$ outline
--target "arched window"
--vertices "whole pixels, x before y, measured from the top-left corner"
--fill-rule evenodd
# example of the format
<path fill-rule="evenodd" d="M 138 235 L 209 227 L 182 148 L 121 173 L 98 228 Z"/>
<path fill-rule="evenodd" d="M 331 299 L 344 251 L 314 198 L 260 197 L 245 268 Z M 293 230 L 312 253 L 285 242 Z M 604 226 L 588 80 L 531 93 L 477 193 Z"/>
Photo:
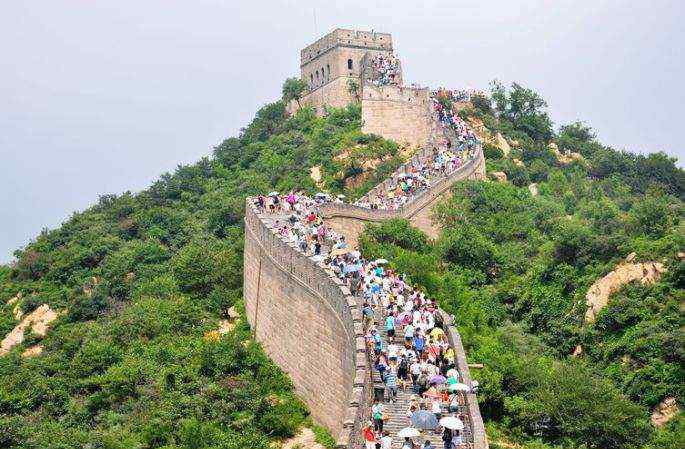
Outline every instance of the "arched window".
<path fill-rule="evenodd" d="M 322 82 L 326 80 L 326 76 L 324 68 L 322 66 L 321 70 L 322 76 Z"/>
<path fill-rule="evenodd" d="M 316 70 L 316 78 L 318 82 L 319 76 L 319 72 L 320 71 Z"/>
<path fill-rule="evenodd" d="M 353 63 L 352 59 L 348 59 L 347 63 L 348 69 L 348 70 L 352 70 L 353 68 Z"/>
<path fill-rule="evenodd" d="M 329 79 L 330 77 L 330 66 L 331 65 L 327 64 L 327 73 Z"/>
<path fill-rule="evenodd" d="M 313 74 L 310 74 L 311 85 L 312 84 L 314 83 L 314 78 Z"/>

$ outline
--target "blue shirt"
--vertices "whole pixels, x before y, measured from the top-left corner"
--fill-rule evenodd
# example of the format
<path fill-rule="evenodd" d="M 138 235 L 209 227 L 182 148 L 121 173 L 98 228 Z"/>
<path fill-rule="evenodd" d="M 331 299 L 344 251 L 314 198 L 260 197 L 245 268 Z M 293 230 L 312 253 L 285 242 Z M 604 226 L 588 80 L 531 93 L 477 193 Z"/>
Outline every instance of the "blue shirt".
<path fill-rule="evenodd" d="M 397 377 L 395 373 L 391 370 L 387 373 L 385 381 L 387 386 L 390 387 L 396 387 L 397 383 Z"/>
<path fill-rule="evenodd" d="M 413 344 L 416 349 L 419 350 L 423 350 L 425 343 L 424 338 L 423 338 L 419 336 L 415 336 L 413 340 Z"/>
<path fill-rule="evenodd" d="M 386 329 L 389 330 L 394 330 L 395 320 L 393 316 L 388 316 L 386 319 Z"/>
<path fill-rule="evenodd" d="M 374 335 L 375 347 L 378 349 L 382 348 L 382 342 L 380 334 L 377 333 Z"/>

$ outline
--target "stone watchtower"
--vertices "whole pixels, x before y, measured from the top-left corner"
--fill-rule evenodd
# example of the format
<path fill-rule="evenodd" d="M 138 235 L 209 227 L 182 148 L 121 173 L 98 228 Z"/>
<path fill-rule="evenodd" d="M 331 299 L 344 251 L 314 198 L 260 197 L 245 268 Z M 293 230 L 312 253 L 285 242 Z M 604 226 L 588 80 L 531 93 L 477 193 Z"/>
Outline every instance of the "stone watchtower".
<path fill-rule="evenodd" d="M 382 55 L 388 57 L 393 55 L 392 35 L 384 33 L 340 29 L 336 29 L 305 48 L 301 52 L 301 79 L 307 83 L 310 88 L 310 92 L 304 100 L 308 104 L 315 107 L 319 112 L 325 104 L 335 107 L 342 107 L 355 100 L 360 100 L 362 83 L 361 78 L 363 69 L 362 62 L 367 54 L 367 58 Z M 357 93 L 351 92 L 348 83 L 352 79 L 360 89 Z"/>
<path fill-rule="evenodd" d="M 389 33 L 372 32 L 342 29 L 336 29 L 300 51 L 301 78 L 309 87 L 309 92 L 301 98 L 300 103 L 314 108 L 318 114 L 324 114 L 325 106 L 344 107 L 352 102 L 360 102 L 362 109 L 363 132 L 374 133 L 401 143 L 417 146 L 425 144 L 430 132 L 429 89 L 404 86 L 401 65 L 394 55 L 392 37 Z M 392 79 L 379 80 L 382 76 L 379 66 L 374 66 L 374 59 L 391 60 Z M 288 106 L 289 112 L 294 113 L 299 106 L 294 100 Z"/>

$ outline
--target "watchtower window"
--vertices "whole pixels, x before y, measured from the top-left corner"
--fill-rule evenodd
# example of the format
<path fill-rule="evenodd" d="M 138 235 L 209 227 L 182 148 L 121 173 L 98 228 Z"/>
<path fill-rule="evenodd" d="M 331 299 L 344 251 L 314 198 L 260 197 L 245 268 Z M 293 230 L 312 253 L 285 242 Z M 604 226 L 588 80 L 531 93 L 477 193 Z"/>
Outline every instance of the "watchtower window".
<path fill-rule="evenodd" d="M 348 70 L 352 70 L 353 68 L 353 63 L 352 59 L 348 59 L 347 63 L 348 69 Z"/>
<path fill-rule="evenodd" d="M 316 78 L 318 81 L 319 77 L 319 72 L 320 71 L 316 70 Z"/>
<path fill-rule="evenodd" d="M 313 74 L 310 74 L 310 78 L 312 85 L 314 82 L 314 78 Z"/>
<path fill-rule="evenodd" d="M 330 76 L 330 66 L 331 65 L 327 64 L 327 72 L 329 78 Z"/>

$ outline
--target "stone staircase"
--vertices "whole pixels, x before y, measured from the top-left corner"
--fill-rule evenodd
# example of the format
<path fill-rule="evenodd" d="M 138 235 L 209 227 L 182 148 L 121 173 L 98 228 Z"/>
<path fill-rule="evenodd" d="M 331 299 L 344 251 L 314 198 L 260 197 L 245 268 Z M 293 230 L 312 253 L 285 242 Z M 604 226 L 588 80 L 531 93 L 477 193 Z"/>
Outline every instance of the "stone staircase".
<path fill-rule="evenodd" d="M 410 400 L 413 393 L 411 385 L 406 386 L 405 390 L 398 386 L 398 391 L 395 403 L 388 402 L 384 396 L 383 409 L 389 418 L 384 424 L 384 430 L 388 430 L 393 440 L 393 448 L 400 449 L 405 440 L 396 436 L 401 429 L 412 426 L 408 416 Z M 473 448 L 473 437 L 470 421 L 468 417 L 468 406 L 461 405 L 456 415 L 464 422 L 465 427 L 462 433 L 465 444 L 460 447 L 464 448 Z M 427 439 L 438 449 L 443 447 L 441 427 L 435 432 L 429 430 L 423 431 L 421 436 L 414 438 L 414 443 L 422 445 Z M 377 330 L 380 332 L 384 349 L 390 344 L 381 313 L 376 311 L 375 321 Z M 375 389 L 385 389 L 385 385 L 378 371 L 372 367 L 372 378 Z M 403 333 L 398 330 L 395 337 L 395 343 L 400 345 Z M 443 405 L 442 416 L 449 416 L 449 410 Z"/>

